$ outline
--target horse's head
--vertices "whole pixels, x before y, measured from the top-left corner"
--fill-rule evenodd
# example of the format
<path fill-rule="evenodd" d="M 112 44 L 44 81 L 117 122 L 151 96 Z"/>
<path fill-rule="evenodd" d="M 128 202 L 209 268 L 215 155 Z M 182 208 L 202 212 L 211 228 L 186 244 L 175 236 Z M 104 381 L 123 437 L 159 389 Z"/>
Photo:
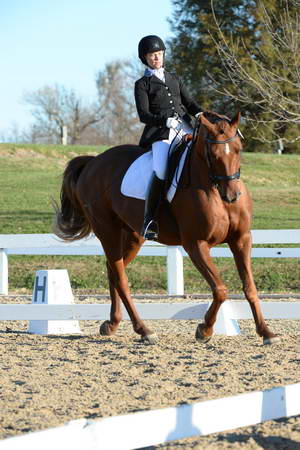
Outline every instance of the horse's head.
<path fill-rule="evenodd" d="M 201 115 L 199 119 L 201 123 L 198 139 L 199 139 L 198 151 L 205 160 L 208 167 L 209 175 L 212 182 L 217 188 L 221 197 L 225 202 L 232 203 L 238 200 L 241 194 L 238 181 L 240 176 L 240 155 L 242 147 L 239 134 L 238 127 L 241 115 L 239 111 L 232 120 L 224 116 L 211 112 L 206 112 Z"/>

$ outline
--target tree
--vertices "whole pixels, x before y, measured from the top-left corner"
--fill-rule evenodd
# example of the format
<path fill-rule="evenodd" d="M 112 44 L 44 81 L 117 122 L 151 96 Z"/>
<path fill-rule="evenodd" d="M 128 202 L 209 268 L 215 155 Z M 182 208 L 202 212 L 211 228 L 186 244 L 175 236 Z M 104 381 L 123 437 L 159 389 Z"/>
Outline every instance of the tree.
<path fill-rule="evenodd" d="M 219 39 L 215 44 L 225 69 L 223 77 L 224 83 L 216 83 L 218 92 L 230 98 L 248 110 L 248 119 L 251 130 L 255 132 L 255 140 L 272 144 L 279 140 L 285 143 L 286 148 L 295 152 L 300 151 L 298 143 L 300 139 L 300 52 L 300 17 L 296 2 L 285 1 L 270 1 L 258 2 L 255 15 L 258 24 L 257 31 L 259 46 L 257 56 L 253 57 L 253 51 L 241 40 L 240 42 L 228 41 L 224 35 L 221 26 L 215 16 L 215 20 L 218 26 L 218 35 Z M 243 47 L 245 54 L 243 65 L 238 57 L 239 47 Z"/>
<path fill-rule="evenodd" d="M 26 137 L 24 136 L 25 132 L 21 130 L 20 129 L 17 123 L 13 122 L 8 130 L 4 131 L 1 130 L 0 137 L 0 142 L 26 142 Z"/>
<path fill-rule="evenodd" d="M 174 10 L 173 17 L 170 21 L 172 31 L 176 36 L 167 43 L 171 48 L 171 54 L 168 62 L 176 71 L 182 75 L 199 101 L 203 108 L 221 108 L 225 113 L 228 108 L 228 99 L 222 98 L 214 90 L 214 82 L 208 74 L 212 74 L 215 80 L 221 79 L 223 70 L 214 42 L 217 36 L 217 27 L 212 12 L 210 0 L 173 0 Z M 233 30 L 236 35 L 243 35 L 245 40 L 251 42 L 253 34 L 254 22 L 252 18 L 252 10 L 256 3 L 251 0 L 216 0 L 214 3 L 216 11 L 222 18 L 222 30 L 226 36 L 231 36 Z"/>
<path fill-rule="evenodd" d="M 115 145 L 125 143 L 137 143 L 141 134 L 141 126 L 137 114 L 134 99 L 134 81 L 141 76 L 140 64 L 138 67 L 134 60 L 118 60 L 107 64 L 103 71 L 99 71 L 96 77 L 96 84 L 98 92 L 98 100 L 103 112 L 103 119 L 100 124 L 101 129 L 101 133 L 105 136 L 107 143 Z"/>
<path fill-rule="evenodd" d="M 24 139 L 30 142 L 61 143 L 63 127 L 67 127 L 69 144 L 114 145 L 125 143 L 137 143 L 141 134 L 141 126 L 136 112 L 133 93 L 134 89 L 134 82 L 141 74 L 141 69 L 133 61 L 125 60 L 108 63 L 103 70 L 98 72 L 95 80 L 98 96 L 95 101 L 89 104 L 77 96 L 74 90 L 67 90 L 64 86 L 56 85 L 54 87 L 46 86 L 35 91 L 27 93 L 24 98 L 25 102 L 32 106 L 32 114 L 36 121 L 24 135 Z"/>
<path fill-rule="evenodd" d="M 76 94 L 74 90 L 67 90 L 64 86 L 55 85 L 54 87 L 46 86 L 35 91 L 25 94 L 24 101 L 28 104 L 32 106 L 32 114 L 35 118 L 35 122 L 28 134 L 31 135 L 40 142 L 55 143 L 60 143 L 62 139 L 62 133 L 63 127 L 67 127 L 70 144 L 76 144 L 81 142 L 81 137 L 83 133 L 87 128 L 101 120 L 102 116 L 102 112 L 101 107 L 97 103 L 89 104 L 84 103 Z"/>
<path fill-rule="evenodd" d="M 300 134 L 298 117 L 299 107 L 299 0 L 273 0 L 258 1 L 216 0 L 173 0 L 176 9 L 171 24 L 176 36 L 170 43 L 172 48 L 172 61 L 176 67 L 188 80 L 203 107 L 212 109 L 229 114 L 234 109 L 240 108 L 247 119 L 245 129 L 249 150 L 257 148 L 256 139 L 265 143 L 263 148 L 271 150 L 273 143 L 279 138 L 290 143 L 290 148 L 296 151 L 296 143 Z"/>

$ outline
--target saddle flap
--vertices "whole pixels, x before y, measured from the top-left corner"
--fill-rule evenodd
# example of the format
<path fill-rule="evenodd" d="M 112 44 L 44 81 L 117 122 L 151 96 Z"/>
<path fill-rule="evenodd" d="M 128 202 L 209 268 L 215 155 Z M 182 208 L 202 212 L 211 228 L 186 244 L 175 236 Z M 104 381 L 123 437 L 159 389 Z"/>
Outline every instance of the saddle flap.
<path fill-rule="evenodd" d="M 187 144 L 192 140 L 192 135 L 186 135 L 174 148 L 169 158 L 168 164 L 168 168 L 166 180 L 166 190 L 168 191 L 175 179 L 176 185 L 180 184 L 179 183 L 182 172 L 182 167 L 179 174 L 180 161 L 184 153 L 187 148 Z"/>

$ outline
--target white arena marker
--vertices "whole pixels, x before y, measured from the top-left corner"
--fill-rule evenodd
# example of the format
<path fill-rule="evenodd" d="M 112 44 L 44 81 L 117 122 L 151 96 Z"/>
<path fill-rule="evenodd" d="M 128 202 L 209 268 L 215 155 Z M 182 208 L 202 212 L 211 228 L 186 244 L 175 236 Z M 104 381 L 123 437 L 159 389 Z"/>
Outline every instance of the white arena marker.
<path fill-rule="evenodd" d="M 222 304 L 218 313 L 216 322 L 214 328 L 214 334 L 218 335 L 235 336 L 241 333 L 237 320 L 233 319 L 232 320 L 233 314 L 231 303 L 227 301 Z"/>
<path fill-rule="evenodd" d="M 74 301 L 68 274 L 67 270 L 61 269 L 63 270 L 41 270 L 36 272 L 36 276 L 32 298 L 32 304 L 37 305 L 57 305 L 61 304 L 68 305 L 74 304 Z M 78 320 L 30 320 L 28 331 L 34 334 L 76 334 L 81 333 Z"/>

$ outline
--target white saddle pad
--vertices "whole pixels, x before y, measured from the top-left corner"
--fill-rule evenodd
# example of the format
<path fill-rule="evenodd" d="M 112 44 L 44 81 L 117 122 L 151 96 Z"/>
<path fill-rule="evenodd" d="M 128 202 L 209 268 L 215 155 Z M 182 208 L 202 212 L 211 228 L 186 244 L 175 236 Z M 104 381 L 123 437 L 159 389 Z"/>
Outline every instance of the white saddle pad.
<path fill-rule="evenodd" d="M 139 157 L 130 165 L 122 181 L 121 188 L 121 193 L 126 196 L 135 198 L 145 200 L 149 183 L 153 172 L 152 156 L 152 152 L 150 151 L 145 153 Z M 180 178 L 186 157 L 187 153 L 187 148 L 186 148 L 180 160 L 179 166 L 175 173 L 174 177 L 166 197 L 169 202 L 171 202 L 176 192 L 177 186 L 177 182 Z"/>

